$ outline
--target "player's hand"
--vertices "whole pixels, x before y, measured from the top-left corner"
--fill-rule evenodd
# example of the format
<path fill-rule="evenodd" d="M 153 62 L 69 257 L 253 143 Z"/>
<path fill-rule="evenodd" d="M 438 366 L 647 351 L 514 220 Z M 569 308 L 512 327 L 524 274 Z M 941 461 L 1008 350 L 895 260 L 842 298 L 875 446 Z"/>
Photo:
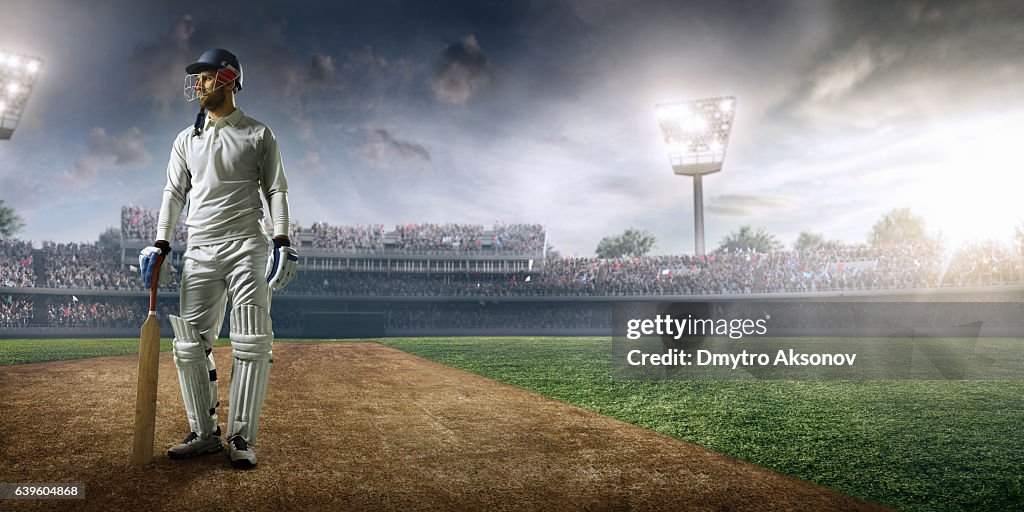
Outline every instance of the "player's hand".
<path fill-rule="evenodd" d="M 163 285 L 169 283 L 171 270 L 170 255 L 171 250 L 169 242 L 161 240 L 157 240 L 153 246 L 147 247 L 140 252 L 139 261 L 139 267 L 142 279 L 144 282 L 146 289 L 150 289 L 155 264 L 158 255 L 163 254 L 165 257 L 159 271 L 158 284 Z"/>
<path fill-rule="evenodd" d="M 268 260 L 267 269 L 267 281 L 273 291 L 277 291 L 282 289 L 293 280 L 297 273 L 298 261 L 298 252 L 290 246 L 290 240 L 286 237 L 274 237 L 274 247 Z"/>

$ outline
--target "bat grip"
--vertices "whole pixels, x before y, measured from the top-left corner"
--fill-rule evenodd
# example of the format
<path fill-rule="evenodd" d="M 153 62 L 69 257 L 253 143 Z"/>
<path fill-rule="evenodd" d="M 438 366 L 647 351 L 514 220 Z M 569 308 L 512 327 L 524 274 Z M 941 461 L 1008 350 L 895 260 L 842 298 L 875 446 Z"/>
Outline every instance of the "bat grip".
<path fill-rule="evenodd" d="M 165 259 L 165 255 L 161 253 L 157 256 L 152 274 L 150 286 L 150 305 L 149 309 L 150 313 L 155 313 L 157 301 L 157 294 L 159 282 L 159 276 L 163 263 Z"/>

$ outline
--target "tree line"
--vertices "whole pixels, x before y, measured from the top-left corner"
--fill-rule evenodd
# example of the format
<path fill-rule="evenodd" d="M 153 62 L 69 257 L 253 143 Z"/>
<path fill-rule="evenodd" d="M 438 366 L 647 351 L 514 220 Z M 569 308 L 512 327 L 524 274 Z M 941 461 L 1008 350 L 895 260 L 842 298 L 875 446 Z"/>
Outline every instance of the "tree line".
<path fill-rule="evenodd" d="M 938 241 L 939 237 L 928 232 L 923 217 L 916 215 L 908 208 L 898 208 L 885 213 L 872 227 L 867 236 L 867 242 L 873 246 L 931 243 Z M 647 255 L 656 244 L 656 237 L 647 231 L 630 227 L 620 234 L 607 236 L 602 239 L 595 250 L 599 258 L 637 257 Z M 717 251 L 744 251 L 748 250 L 763 253 L 784 248 L 784 244 L 775 236 L 763 228 L 756 228 L 751 225 L 744 225 L 721 239 Z M 843 242 L 828 239 L 822 234 L 804 230 L 793 244 L 794 249 L 800 251 L 823 249 L 835 249 L 843 246 Z M 1024 223 L 1016 229 L 1016 237 L 1019 243 L 1024 243 Z"/>

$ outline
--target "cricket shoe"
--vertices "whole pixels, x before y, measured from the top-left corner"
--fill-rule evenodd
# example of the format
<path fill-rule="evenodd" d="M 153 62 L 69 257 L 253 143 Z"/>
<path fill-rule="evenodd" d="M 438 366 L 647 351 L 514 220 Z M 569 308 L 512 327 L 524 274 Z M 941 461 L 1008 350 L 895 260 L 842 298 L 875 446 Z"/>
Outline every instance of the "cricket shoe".
<path fill-rule="evenodd" d="M 228 453 L 231 464 L 235 469 L 249 469 L 255 467 L 257 463 L 256 455 L 254 450 L 241 435 L 235 435 L 228 440 Z"/>
<path fill-rule="evenodd" d="M 169 458 L 174 459 L 184 459 L 218 452 L 223 449 L 220 426 L 206 439 L 201 438 L 193 431 L 180 443 L 170 448 L 167 453 Z"/>

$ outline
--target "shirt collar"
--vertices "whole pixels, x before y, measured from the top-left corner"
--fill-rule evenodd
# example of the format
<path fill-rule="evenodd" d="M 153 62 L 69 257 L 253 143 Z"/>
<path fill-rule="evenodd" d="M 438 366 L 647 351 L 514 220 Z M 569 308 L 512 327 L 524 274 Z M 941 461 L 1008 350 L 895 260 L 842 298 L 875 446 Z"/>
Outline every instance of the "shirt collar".
<path fill-rule="evenodd" d="M 223 118 L 218 119 L 214 119 L 208 115 L 206 119 L 205 128 L 209 128 L 222 120 L 235 128 L 244 116 L 242 109 L 236 107 L 236 109 L 229 115 Z"/>

